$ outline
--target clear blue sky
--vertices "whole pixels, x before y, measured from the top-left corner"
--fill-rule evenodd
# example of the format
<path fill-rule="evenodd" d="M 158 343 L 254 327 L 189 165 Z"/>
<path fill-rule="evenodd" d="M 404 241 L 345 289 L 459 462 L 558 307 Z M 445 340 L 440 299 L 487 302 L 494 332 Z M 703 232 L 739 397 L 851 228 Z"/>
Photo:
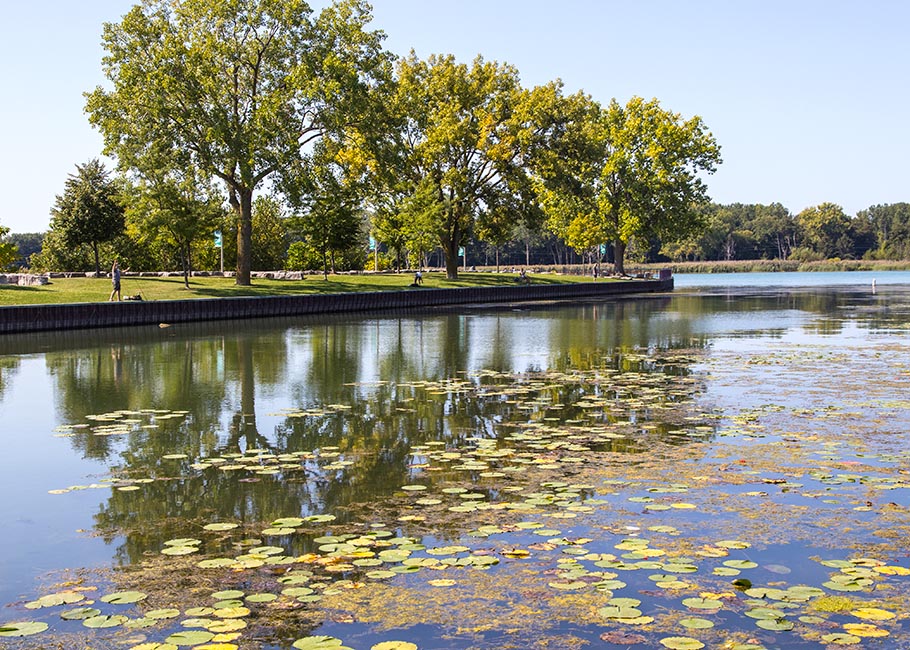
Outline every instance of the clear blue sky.
<path fill-rule="evenodd" d="M 604 103 L 614 97 L 623 102 L 634 95 L 659 99 L 663 106 L 687 116 L 700 115 L 721 145 L 724 163 L 708 181 L 712 198 L 721 203 L 781 202 L 794 213 L 827 200 L 840 204 L 850 215 L 873 204 L 910 201 L 908 181 L 910 142 L 910 3 L 903 0 L 475 0 L 374 0 L 374 27 L 387 33 L 386 48 L 397 54 L 449 53 L 466 62 L 478 55 L 516 65 L 528 87 L 561 77 L 568 92 L 582 89 Z M 7 3 L 0 27 L 0 121 L 2 133 L 0 224 L 20 233 L 46 230 L 53 201 L 73 167 L 101 154 L 101 139 L 83 115 L 83 92 L 102 82 L 100 36 L 103 21 L 116 21 L 134 4 L 130 0 L 38 1 Z"/>

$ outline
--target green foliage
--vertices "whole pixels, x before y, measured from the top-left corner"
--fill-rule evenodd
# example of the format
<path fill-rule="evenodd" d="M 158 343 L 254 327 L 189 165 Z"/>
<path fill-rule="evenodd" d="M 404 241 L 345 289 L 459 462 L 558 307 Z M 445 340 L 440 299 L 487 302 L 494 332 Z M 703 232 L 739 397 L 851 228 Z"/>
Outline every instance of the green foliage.
<path fill-rule="evenodd" d="M 679 237 L 698 228 L 701 222 L 695 208 L 707 199 L 707 189 L 699 174 L 712 173 L 720 162 L 720 149 L 698 116 L 684 121 L 680 115 L 664 110 L 656 100 L 646 101 L 636 96 L 622 107 L 614 99 L 605 109 L 581 94 L 563 99 L 556 88 L 551 101 L 563 110 L 552 110 L 553 144 L 536 150 L 535 163 L 538 180 L 536 188 L 551 229 L 580 251 L 613 240 L 616 272 L 623 273 L 626 247 L 635 239 Z"/>
<path fill-rule="evenodd" d="M 18 258 L 13 263 L 18 267 L 29 267 L 31 256 L 41 251 L 42 244 L 44 237 L 44 233 L 12 233 L 6 236 L 6 241 L 15 245 L 18 250 Z"/>
<path fill-rule="evenodd" d="M 252 264 L 253 270 L 276 270 L 285 268 L 285 259 L 288 249 L 288 237 L 286 221 L 283 208 L 277 198 L 272 196 L 260 196 L 254 201 L 253 210 L 253 257 Z"/>
<path fill-rule="evenodd" d="M 14 242 L 10 241 L 9 234 L 9 229 L 0 225 L 0 270 L 6 269 L 12 265 L 20 256 L 19 248 Z"/>
<path fill-rule="evenodd" d="M 104 25 L 105 71 L 111 84 L 110 90 L 100 87 L 87 95 L 87 109 L 91 121 L 104 135 L 106 152 L 118 157 L 123 168 L 134 168 L 142 152 L 150 148 L 166 152 L 187 151 L 200 171 L 225 183 L 238 228 L 237 284 L 250 283 L 253 194 L 265 179 L 279 171 L 300 169 L 310 146 L 326 135 L 341 132 L 366 112 L 368 95 L 388 60 L 380 47 L 381 33 L 364 31 L 370 17 L 368 5 L 360 0 L 343 0 L 327 8 L 315 19 L 304 0 L 239 0 L 235 2 L 150 0 L 133 8 L 120 23 Z"/>
<path fill-rule="evenodd" d="M 432 56 L 424 62 L 412 54 L 398 62 L 396 86 L 388 104 L 393 137 L 370 151 L 375 169 L 385 187 L 388 206 L 379 212 L 374 228 L 380 240 L 399 252 L 406 247 L 421 255 L 432 242 L 444 251 L 447 277 L 457 277 L 458 249 L 468 242 L 478 220 L 493 221 L 516 218 L 522 192 L 528 188 L 522 163 L 522 143 L 531 129 L 519 107 L 524 96 L 515 67 L 477 59 L 469 66 L 457 63 L 453 56 Z M 397 222 L 408 228 L 401 237 L 389 238 L 386 233 L 402 229 L 388 227 Z"/>
<path fill-rule="evenodd" d="M 746 205 L 737 203 L 728 205 L 709 204 L 699 208 L 702 228 L 681 239 L 677 238 L 664 242 L 662 250 L 673 261 L 697 260 L 719 260 L 787 258 L 798 240 L 797 225 L 790 213 L 780 204 L 763 205 L 759 204 Z"/>
<path fill-rule="evenodd" d="M 314 255 L 319 257 L 324 275 L 339 269 L 342 252 L 364 246 L 364 219 L 361 207 L 364 188 L 352 170 L 352 166 L 343 162 L 343 152 L 331 142 L 324 141 L 315 147 L 309 174 L 292 179 L 285 179 L 283 187 L 300 213 L 289 219 L 289 228 L 307 244 L 308 258 Z M 309 260 L 305 265 L 311 269 Z"/>
<path fill-rule="evenodd" d="M 139 243 L 158 249 L 167 257 L 175 257 L 184 273 L 184 282 L 187 287 L 193 267 L 193 249 L 196 242 L 202 240 L 209 241 L 211 234 L 219 225 L 223 218 L 222 199 L 194 165 L 190 157 L 169 155 L 163 152 L 154 153 L 147 151 L 133 159 L 137 182 L 124 190 L 129 234 Z M 180 165 L 171 166 L 170 162 L 180 160 Z"/>
<path fill-rule="evenodd" d="M 859 212 L 856 216 L 855 231 L 860 242 L 858 248 L 862 248 L 867 256 L 876 259 L 910 260 L 910 203 L 898 203 L 894 204 L 876 205 Z"/>
<path fill-rule="evenodd" d="M 797 215 L 796 220 L 807 245 L 823 258 L 854 258 L 853 242 L 851 235 L 851 224 L 850 219 L 839 205 L 831 203 L 823 203 L 817 206 L 807 208 Z"/>
<path fill-rule="evenodd" d="M 57 196 L 55 205 L 51 212 L 51 230 L 58 234 L 62 245 L 73 248 L 83 245 L 90 245 L 94 258 L 94 271 L 101 272 L 99 244 L 110 241 L 122 233 L 125 225 L 124 212 L 118 200 L 119 189 L 109 176 L 101 162 L 95 159 L 76 167 L 76 173 L 69 175 L 65 183 L 64 193 Z"/>
<path fill-rule="evenodd" d="M 308 253 L 308 247 L 303 241 L 298 241 L 290 244 L 287 254 L 286 269 L 293 271 L 303 271 L 311 268 Z"/>

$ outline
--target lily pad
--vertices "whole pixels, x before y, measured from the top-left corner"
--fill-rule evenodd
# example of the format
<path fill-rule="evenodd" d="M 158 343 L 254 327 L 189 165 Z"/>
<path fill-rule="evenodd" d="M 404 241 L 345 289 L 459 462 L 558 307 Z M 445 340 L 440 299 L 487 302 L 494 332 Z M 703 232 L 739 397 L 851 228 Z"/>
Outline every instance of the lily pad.
<path fill-rule="evenodd" d="M 66 620 L 84 620 L 101 614 L 101 610 L 93 607 L 81 607 L 61 612 L 60 617 Z"/>
<path fill-rule="evenodd" d="M 300 650 L 338 650 L 344 648 L 342 640 L 335 637 L 327 636 L 309 636 L 296 640 L 291 647 Z"/>
<path fill-rule="evenodd" d="M 83 620 L 82 625 L 89 628 L 107 628 L 116 627 L 124 624 L 130 619 L 126 616 L 120 615 L 97 615 Z"/>
<path fill-rule="evenodd" d="M 13 622 L 0 625 L 0 637 L 22 637 L 37 634 L 43 632 L 48 629 L 47 623 L 41 622 L 30 622 Z"/>
<path fill-rule="evenodd" d="M 196 646 L 211 641 L 215 634 L 211 632 L 203 630 L 187 630 L 174 633 L 166 638 L 164 642 L 179 646 Z"/>
<path fill-rule="evenodd" d="M 685 598 L 682 602 L 686 607 L 693 609 L 699 609 L 710 610 L 721 609 L 723 605 L 722 601 L 714 599 L 698 597 Z"/>
<path fill-rule="evenodd" d="M 413 643 L 402 641 L 385 641 L 372 645 L 370 650 L 418 650 L 418 646 Z"/>
<path fill-rule="evenodd" d="M 675 637 L 667 637 L 660 639 L 660 643 L 671 650 L 699 650 L 705 647 L 704 644 L 696 639 L 688 637 L 677 636 Z"/>
<path fill-rule="evenodd" d="M 147 598 L 147 594 L 137 591 L 125 591 L 123 592 L 117 592 L 105 595 L 100 598 L 101 601 L 111 604 L 130 604 L 142 601 Z"/>

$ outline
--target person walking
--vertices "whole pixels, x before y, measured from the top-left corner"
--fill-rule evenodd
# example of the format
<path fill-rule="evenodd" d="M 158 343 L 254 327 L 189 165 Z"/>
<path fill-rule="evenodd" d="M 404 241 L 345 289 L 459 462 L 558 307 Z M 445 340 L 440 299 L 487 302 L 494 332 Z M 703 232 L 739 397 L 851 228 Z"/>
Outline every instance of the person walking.
<path fill-rule="evenodd" d="M 117 301 L 121 301 L 121 271 L 117 260 L 115 260 L 111 269 L 112 291 L 109 298 L 109 301 L 113 301 L 115 293 L 117 297 Z"/>

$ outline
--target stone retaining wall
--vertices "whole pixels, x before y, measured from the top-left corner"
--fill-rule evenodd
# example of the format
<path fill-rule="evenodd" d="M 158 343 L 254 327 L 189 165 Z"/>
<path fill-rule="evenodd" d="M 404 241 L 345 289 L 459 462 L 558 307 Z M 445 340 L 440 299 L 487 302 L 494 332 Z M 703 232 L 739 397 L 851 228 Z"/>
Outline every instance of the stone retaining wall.
<path fill-rule="evenodd" d="M 0 334 L 91 328 L 118 327 L 159 324 L 349 312 L 363 312 L 466 304 L 499 303 L 553 300 L 568 300 L 587 297 L 670 291 L 673 287 L 673 279 L 644 280 L 555 284 L 444 289 L 414 289 L 394 291 L 333 294 L 159 301 L 137 301 L 15 306 L 0 307 Z"/>
<path fill-rule="evenodd" d="M 48 277 L 44 275 L 40 275 L 20 273 L 10 273 L 6 274 L 0 274 L 0 284 L 16 285 L 21 286 L 34 286 L 47 285 L 49 281 Z"/>

